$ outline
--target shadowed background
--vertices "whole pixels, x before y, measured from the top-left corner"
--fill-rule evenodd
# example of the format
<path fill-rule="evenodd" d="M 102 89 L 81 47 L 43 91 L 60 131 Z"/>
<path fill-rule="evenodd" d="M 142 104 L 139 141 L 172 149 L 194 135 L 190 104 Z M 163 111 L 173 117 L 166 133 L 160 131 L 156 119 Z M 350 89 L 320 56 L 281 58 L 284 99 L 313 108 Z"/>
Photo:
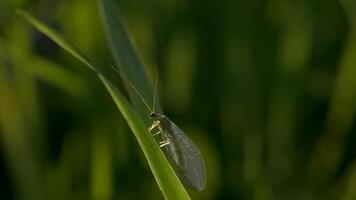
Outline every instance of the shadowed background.
<path fill-rule="evenodd" d="M 166 114 L 190 136 L 200 149 L 206 161 L 208 176 L 207 188 L 201 193 L 190 191 L 192 199 L 336 199 L 349 200 L 356 199 L 356 123 L 355 119 L 356 99 L 356 3 L 351 0 L 302 1 L 282 0 L 223 1 L 153 0 L 123 1 L 117 1 L 130 34 L 143 61 L 151 72 L 155 66 L 159 73 L 159 94 L 162 107 Z M 27 10 L 74 42 L 119 81 L 119 76 L 108 67 L 113 63 L 95 0 L 60 0 L 54 1 L 6 0 L 0 3 L 0 199 L 163 199 L 146 161 L 135 139 L 106 91 L 94 75 L 68 54 L 16 16 L 14 12 L 18 7 Z"/>

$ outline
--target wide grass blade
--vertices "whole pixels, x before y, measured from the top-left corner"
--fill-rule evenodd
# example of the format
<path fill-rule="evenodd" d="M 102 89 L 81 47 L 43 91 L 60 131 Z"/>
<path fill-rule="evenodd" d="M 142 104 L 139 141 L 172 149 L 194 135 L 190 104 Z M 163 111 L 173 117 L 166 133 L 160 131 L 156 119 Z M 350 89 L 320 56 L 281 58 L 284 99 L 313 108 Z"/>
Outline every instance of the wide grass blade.
<path fill-rule="evenodd" d="M 163 194 L 166 199 L 190 199 L 187 193 L 165 157 L 152 136 L 148 131 L 147 127 L 142 119 L 122 94 L 104 75 L 99 72 L 97 67 L 86 58 L 72 43 L 60 36 L 61 35 L 40 22 L 30 15 L 22 11 L 17 12 L 31 24 L 40 31 L 81 61 L 98 74 L 98 76 L 107 89 L 126 120 L 139 143 L 144 153 L 155 178 Z"/>
<path fill-rule="evenodd" d="M 112 53 L 118 68 L 137 89 L 143 97 L 149 104 L 153 103 L 153 89 L 152 85 L 149 80 L 148 75 L 138 55 L 135 51 L 133 44 L 130 40 L 129 35 L 128 35 L 123 22 L 121 19 L 119 11 L 117 5 L 111 0 L 98 0 L 98 4 L 102 18 L 102 19 Z M 147 108 L 142 101 L 135 92 L 130 85 L 126 84 L 126 88 L 130 96 L 131 101 L 135 107 L 139 112 L 145 121 L 148 125 L 149 121 L 146 116 L 150 114 Z M 158 99 L 156 99 L 155 106 L 157 112 L 161 112 L 161 108 Z M 151 105 L 151 109 L 154 105 Z"/>
<path fill-rule="evenodd" d="M 159 147 L 150 134 L 147 130 L 146 126 L 139 116 L 122 95 L 117 89 L 114 85 L 99 74 L 100 79 L 101 79 L 110 93 L 116 104 L 120 109 L 124 117 L 127 121 L 130 127 L 138 140 L 147 159 L 154 175 L 166 199 L 190 199 L 184 188 L 178 179 L 176 175 L 172 176 L 168 176 L 164 175 L 174 173 L 168 162 Z"/>

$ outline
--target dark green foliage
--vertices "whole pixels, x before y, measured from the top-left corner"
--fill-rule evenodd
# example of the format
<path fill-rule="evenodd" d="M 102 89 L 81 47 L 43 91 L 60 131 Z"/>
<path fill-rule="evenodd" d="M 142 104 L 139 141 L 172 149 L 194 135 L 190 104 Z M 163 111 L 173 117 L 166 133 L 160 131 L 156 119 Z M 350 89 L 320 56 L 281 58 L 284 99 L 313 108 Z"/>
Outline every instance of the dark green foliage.
<path fill-rule="evenodd" d="M 136 140 L 105 89 L 94 73 L 23 21 L 14 15 L 16 9 L 24 9 L 77 44 L 111 81 L 119 91 L 124 91 L 118 74 L 108 66 L 147 66 L 146 70 L 153 74 L 151 69 L 157 68 L 159 73 L 159 94 L 162 107 L 166 115 L 184 130 L 198 146 L 205 158 L 208 178 L 206 190 L 199 193 L 188 191 L 192 199 L 332 199 L 352 200 L 356 198 L 355 132 L 356 86 L 356 32 L 355 3 L 351 0 L 329 1 L 294 1 L 290 0 L 246 1 L 129 1 L 117 1 L 123 18 L 122 22 L 129 30 L 129 38 L 134 42 L 141 62 L 133 61 L 132 49 L 126 49 L 118 30 L 112 30 L 117 36 L 104 33 L 111 24 L 103 24 L 102 9 L 95 0 L 61 1 L 19 1 L 5 0 L 0 3 L 0 199 L 158 199 L 162 196 Z M 151 80 L 139 76 L 127 75 L 151 103 Z M 146 120 L 142 106 L 137 101 L 134 105 L 139 111 L 139 117 Z M 122 56 L 111 55 L 110 48 Z"/>

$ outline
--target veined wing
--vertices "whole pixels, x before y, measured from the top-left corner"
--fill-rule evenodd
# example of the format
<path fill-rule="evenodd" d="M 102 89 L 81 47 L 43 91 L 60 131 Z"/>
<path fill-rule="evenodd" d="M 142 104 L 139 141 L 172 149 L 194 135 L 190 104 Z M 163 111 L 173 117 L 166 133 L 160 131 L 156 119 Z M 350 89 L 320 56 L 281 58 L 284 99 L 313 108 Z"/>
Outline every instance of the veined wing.
<path fill-rule="evenodd" d="M 202 155 L 197 147 L 193 142 L 180 128 L 167 118 L 169 122 L 170 127 L 166 133 L 170 140 L 171 140 L 171 144 L 167 146 L 167 151 L 170 155 L 170 162 L 175 162 L 174 166 L 176 169 L 177 174 L 184 183 L 189 187 L 198 191 L 204 190 L 206 183 L 206 170 L 204 161 Z"/>

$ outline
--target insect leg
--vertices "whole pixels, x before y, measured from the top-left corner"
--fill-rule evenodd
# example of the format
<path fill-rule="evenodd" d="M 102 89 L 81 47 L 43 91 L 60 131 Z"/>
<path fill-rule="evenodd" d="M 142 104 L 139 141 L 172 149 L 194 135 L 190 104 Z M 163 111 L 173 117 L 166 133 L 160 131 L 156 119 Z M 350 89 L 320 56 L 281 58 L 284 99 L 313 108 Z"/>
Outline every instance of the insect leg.
<path fill-rule="evenodd" d="M 154 136 L 155 136 L 161 133 L 161 130 L 159 130 L 159 131 L 151 135 Z"/>
<path fill-rule="evenodd" d="M 149 133 L 150 132 L 159 125 L 159 121 L 154 121 L 152 125 L 150 125 L 152 126 L 148 128 Z"/>
<path fill-rule="evenodd" d="M 163 147 L 170 144 L 171 143 L 169 139 L 167 139 L 167 140 L 159 142 L 159 146 L 162 147 Z"/>

